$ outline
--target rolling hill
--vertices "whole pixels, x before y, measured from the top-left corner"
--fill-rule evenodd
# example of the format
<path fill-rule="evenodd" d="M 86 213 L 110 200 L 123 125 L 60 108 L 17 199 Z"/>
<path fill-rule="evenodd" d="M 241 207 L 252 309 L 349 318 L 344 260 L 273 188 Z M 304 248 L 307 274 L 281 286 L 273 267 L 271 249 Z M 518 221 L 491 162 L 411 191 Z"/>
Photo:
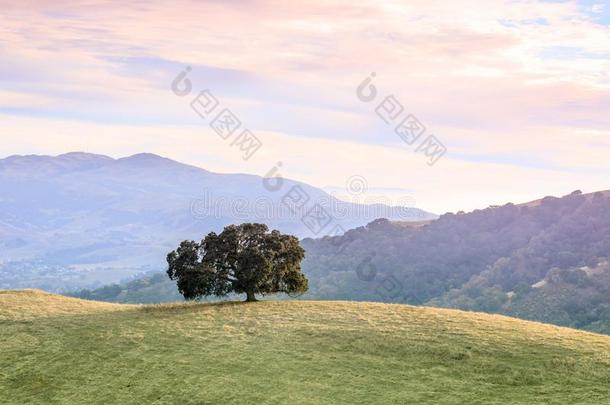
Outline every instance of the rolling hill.
<path fill-rule="evenodd" d="M 330 403 L 443 403 L 533 403 L 566 404 L 602 403 L 610 397 L 610 337 L 495 315 L 403 305 L 372 303 L 296 301 L 264 301 L 256 303 L 176 304 L 141 306 L 92 302 L 32 291 L 0 291 L 0 404 L 95 403 L 294 403 L 307 404 Z"/>
<path fill-rule="evenodd" d="M 585 193 L 575 192 L 562 198 L 550 197 L 524 204 L 509 204 L 466 213 L 444 214 L 438 220 L 410 222 L 379 219 L 339 236 L 302 240 L 306 255 L 302 268 L 309 280 L 310 290 L 303 299 L 350 300 L 418 304 L 501 314 L 597 332 L 610 334 L 610 192 Z M 155 273 L 126 283 L 73 293 L 81 298 L 130 303 L 154 303 L 180 299 L 174 284 L 162 273 Z"/>
<path fill-rule="evenodd" d="M 0 160 L 0 288 L 40 288 L 50 291 L 64 291 L 110 283 L 150 270 L 162 270 L 165 265 L 165 254 L 185 238 L 199 238 L 204 234 L 236 222 L 265 222 L 273 228 L 302 237 L 328 234 L 337 224 L 345 229 L 362 225 L 381 216 L 401 219 L 434 218 L 433 214 L 411 207 L 391 207 L 378 204 L 366 205 L 347 203 L 336 199 L 321 189 L 285 178 L 280 189 L 265 187 L 262 176 L 216 173 L 151 154 L 140 154 L 118 159 L 86 153 L 70 153 L 59 156 L 13 156 Z M 301 218 L 317 204 L 323 205 L 333 221 L 324 228 L 311 230 Z M 308 203 L 294 210 L 284 197 L 297 186 Z"/>

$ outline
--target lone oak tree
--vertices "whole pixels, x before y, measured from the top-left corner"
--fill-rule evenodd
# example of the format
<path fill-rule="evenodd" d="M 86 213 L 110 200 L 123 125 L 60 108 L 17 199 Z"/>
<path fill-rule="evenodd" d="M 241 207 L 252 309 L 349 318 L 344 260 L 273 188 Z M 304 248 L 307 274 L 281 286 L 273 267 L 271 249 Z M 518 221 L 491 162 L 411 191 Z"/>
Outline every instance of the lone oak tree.
<path fill-rule="evenodd" d="M 301 271 L 300 265 L 305 253 L 297 238 L 291 235 L 284 235 L 276 230 L 270 232 L 266 224 L 247 223 L 227 226 L 219 235 L 211 231 L 200 244 L 193 241 L 183 241 L 178 248 L 167 255 L 168 267 L 167 273 L 171 280 L 176 280 L 179 291 L 186 299 L 196 299 L 206 295 L 224 296 L 230 293 L 245 293 L 247 297 L 246 301 L 256 301 L 255 294 L 267 294 L 283 292 L 290 294 L 302 294 L 308 290 L 308 281 Z"/>

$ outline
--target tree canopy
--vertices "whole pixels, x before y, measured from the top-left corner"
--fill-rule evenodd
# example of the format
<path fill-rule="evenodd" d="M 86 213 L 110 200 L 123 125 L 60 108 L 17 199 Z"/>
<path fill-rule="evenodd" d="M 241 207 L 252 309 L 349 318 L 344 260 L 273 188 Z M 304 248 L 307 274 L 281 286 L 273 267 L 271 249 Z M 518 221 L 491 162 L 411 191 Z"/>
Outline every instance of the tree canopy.
<path fill-rule="evenodd" d="M 308 288 L 308 281 L 302 272 L 300 264 L 306 253 L 295 236 L 282 234 L 277 229 L 270 232 L 266 224 L 247 223 L 227 226 L 219 235 L 212 231 L 200 243 L 184 240 L 177 249 L 167 255 L 168 268 L 167 273 L 170 279 L 176 280 L 179 291 L 186 299 L 196 299 L 206 296 L 224 296 L 230 293 L 246 294 L 248 301 L 256 301 L 256 294 L 288 293 L 292 295 L 305 293 Z"/>

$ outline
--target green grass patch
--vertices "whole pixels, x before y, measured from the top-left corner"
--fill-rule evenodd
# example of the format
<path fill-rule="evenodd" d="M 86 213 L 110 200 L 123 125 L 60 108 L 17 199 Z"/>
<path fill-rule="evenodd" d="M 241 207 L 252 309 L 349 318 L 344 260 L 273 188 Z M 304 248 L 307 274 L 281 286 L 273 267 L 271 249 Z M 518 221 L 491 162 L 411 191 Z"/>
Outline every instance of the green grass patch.
<path fill-rule="evenodd" d="M 499 316 L 399 305 L 338 302 L 276 302 L 124 306 L 82 301 L 32 291 L 17 293 L 0 292 L 0 404 L 40 404 L 109 403 L 134 404 L 175 403 L 198 404 L 235 403 L 345 403 L 403 404 L 407 403 L 482 404 L 505 403 L 606 403 L 610 397 L 610 337 Z"/>

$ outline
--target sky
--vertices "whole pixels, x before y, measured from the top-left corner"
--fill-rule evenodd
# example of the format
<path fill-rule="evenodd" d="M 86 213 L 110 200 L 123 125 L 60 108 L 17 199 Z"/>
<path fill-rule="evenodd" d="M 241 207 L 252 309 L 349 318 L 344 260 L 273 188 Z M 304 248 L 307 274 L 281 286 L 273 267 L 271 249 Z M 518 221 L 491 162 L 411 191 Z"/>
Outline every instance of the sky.
<path fill-rule="evenodd" d="M 413 1 L 101 1 L 35 0 L 15 2 L 0 1 L 0 158 L 16 154 L 58 154 L 81 151 L 121 157 L 142 152 L 154 153 L 217 172 L 265 175 L 275 167 L 282 176 L 306 182 L 344 198 L 409 204 L 436 213 L 467 211 L 492 205 L 530 201 L 548 195 L 562 196 L 578 189 L 589 192 L 610 188 L 610 1 L 503 1 L 499 0 Z M 214 118 L 227 108 L 241 124 L 231 135 L 213 130 Z M 190 104 L 205 90 L 219 103 L 209 115 L 196 113 Z M 247 128 L 261 145 L 247 160 L 237 140 Z M 417 137 L 402 139 L 395 130 L 409 115 L 418 121 Z M 432 139 L 439 148 L 430 149 Z"/>

